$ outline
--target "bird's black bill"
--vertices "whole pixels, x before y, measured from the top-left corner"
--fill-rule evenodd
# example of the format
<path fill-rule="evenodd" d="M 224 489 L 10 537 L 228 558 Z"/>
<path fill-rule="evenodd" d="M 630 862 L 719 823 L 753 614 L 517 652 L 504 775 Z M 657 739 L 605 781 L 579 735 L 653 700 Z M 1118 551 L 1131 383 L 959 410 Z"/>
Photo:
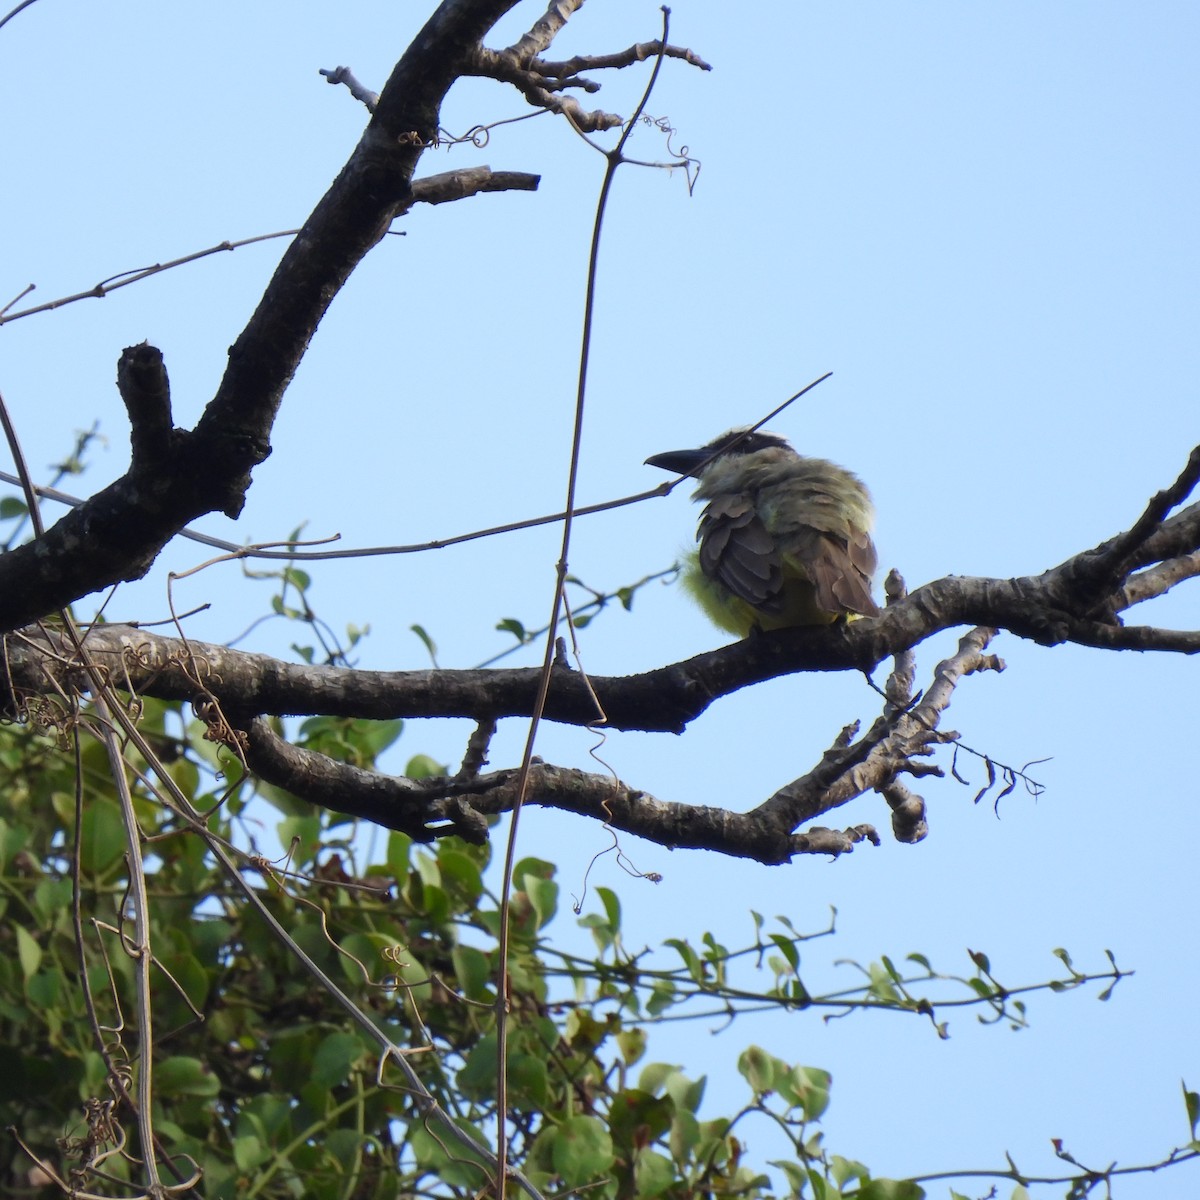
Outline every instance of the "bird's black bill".
<path fill-rule="evenodd" d="M 645 465 L 656 467 L 684 476 L 695 475 L 700 467 L 712 458 L 712 448 L 706 447 L 697 449 L 672 451 L 651 456 L 645 460 Z"/>

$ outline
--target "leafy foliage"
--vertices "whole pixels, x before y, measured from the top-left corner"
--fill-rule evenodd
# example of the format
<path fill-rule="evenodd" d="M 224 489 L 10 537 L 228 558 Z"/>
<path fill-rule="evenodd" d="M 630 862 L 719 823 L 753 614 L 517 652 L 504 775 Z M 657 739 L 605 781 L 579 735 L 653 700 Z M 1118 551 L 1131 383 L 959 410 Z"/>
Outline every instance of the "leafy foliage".
<path fill-rule="evenodd" d="M 830 1101 L 830 1074 L 750 1045 L 737 1057 L 746 1095 L 704 1108 L 706 1079 L 647 1057 L 653 1026 L 663 1020 L 761 1009 L 883 1010 L 929 1020 L 944 1036 L 943 1008 L 967 1004 L 1017 1026 L 1025 1013 L 978 953 L 973 976 L 941 975 L 919 954 L 907 976 L 888 959 L 859 967 L 860 983 L 835 995 L 811 995 L 800 977 L 802 948 L 834 927 L 807 934 L 753 914 L 754 941 L 733 951 L 706 933 L 696 943 L 673 937 L 656 953 L 628 954 L 621 941 L 621 901 L 611 889 L 597 889 L 599 909 L 578 919 L 595 944 L 594 956 L 580 956 L 557 947 L 549 932 L 560 917 L 554 864 L 529 857 L 516 865 L 510 916 L 507 1066 L 510 1158 L 544 1194 L 583 1188 L 598 1196 L 766 1196 L 784 1185 L 795 1196 L 919 1197 L 921 1187 L 874 1179 L 865 1165 L 827 1151 L 818 1124 Z M 208 1197 L 386 1197 L 473 1194 L 486 1183 L 485 1167 L 448 1142 L 392 1068 L 237 894 L 202 841 L 161 798 L 144 770 L 133 797 L 145 853 L 153 953 L 154 1117 L 165 1180 L 189 1178 L 196 1163 Z M 71 714 L 43 708 L 28 723 L 0 726 L 0 767 L 7 804 L 0 828 L 0 1117 L 42 1165 L 9 1139 L 2 1170 L 31 1194 L 53 1174 L 94 1194 L 129 1195 L 138 1188 L 128 1097 L 135 1093 L 137 1008 L 124 834 L 103 748 Z M 263 903 L 314 961 L 401 1047 L 438 1105 L 483 1145 L 496 1135 L 497 1056 L 495 1013 L 501 905 L 488 886 L 489 850 L 448 837 L 429 850 L 394 832 L 362 868 L 363 836 L 350 822 L 269 790 L 256 800 L 235 759 L 215 748 L 177 706 L 140 702 L 140 730 L 219 838 L 245 846 L 241 865 Z M 299 741 L 367 767 L 401 735 L 401 725 L 321 718 L 304 724 Z M 792 1149 L 774 1179 L 748 1158 L 737 1127 L 752 1113 L 768 1115 Z M 1092 979 L 1063 960 L 1072 974 L 1043 986 L 1062 990 Z M 278 839 L 289 855 L 272 863 L 261 847 Z"/>

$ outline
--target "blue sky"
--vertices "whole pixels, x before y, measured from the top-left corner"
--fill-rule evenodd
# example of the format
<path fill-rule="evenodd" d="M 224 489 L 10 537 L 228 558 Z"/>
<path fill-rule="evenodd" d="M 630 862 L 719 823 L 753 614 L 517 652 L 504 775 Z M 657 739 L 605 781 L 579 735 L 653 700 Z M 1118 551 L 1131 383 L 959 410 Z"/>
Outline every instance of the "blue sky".
<path fill-rule="evenodd" d="M 880 560 L 916 584 L 948 574 L 1034 574 L 1126 527 L 1180 469 L 1197 437 L 1200 86 L 1194 72 L 1200 13 L 1191 3 L 769 4 L 752 8 L 677 0 L 671 34 L 715 65 L 711 74 L 668 63 L 650 107 L 703 164 L 693 197 L 680 173 L 621 169 L 605 228 L 579 498 L 588 504 L 658 483 L 643 458 L 753 420 L 825 370 L 833 377 L 771 425 L 801 448 L 855 468 L 876 495 Z M 1031 1029 L 1012 1035 L 958 1015 L 944 1044 L 916 1021 L 786 1017 L 706 1043 L 694 1028 L 659 1053 L 709 1077 L 714 1109 L 742 1093 L 728 1066 L 745 1039 L 835 1074 L 827 1131 L 834 1148 L 891 1175 L 1016 1160 L 1029 1171 L 1053 1171 L 1052 1136 L 1086 1163 L 1151 1160 L 1186 1136 L 1179 1078 L 1200 1087 L 1195 1018 L 1196 664 L 1177 659 L 1036 647 L 1006 635 L 994 645 L 1009 670 L 964 682 L 947 723 L 1003 763 L 1044 758 L 1041 799 L 1014 793 L 996 815 L 956 782 L 928 780 L 929 840 L 772 869 L 625 841 L 639 868 L 666 876 L 658 887 L 629 881 L 606 859 L 592 879 L 621 891 L 631 946 L 712 929 L 731 942 L 750 933 L 749 908 L 817 928 L 836 905 L 841 937 L 805 957 L 806 979 L 838 978 L 830 959 L 919 952 L 965 970 L 964 946 L 985 950 L 1006 983 L 1048 978 L 1064 945 L 1082 968 L 1102 969 L 1105 947 L 1136 974 L 1103 1006 L 1090 993 L 1034 1000 Z M 259 469 L 241 521 L 209 518 L 201 528 L 232 540 L 281 538 L 302 521 L 353 546 L 419 541 L 555 510 L 563 497 L 588 236 L 603 160 L 550 116 L 498 129 L 485 150 L 459 146 L 425 156 L 423 174 L 474 163 L 543 173 L 542 189 L 418 211 L 364 263 L 327 315 L 284 403 L 271 459 Z M 298 226 L 353 148 L 366 114 L 316 72 L 344 63 L 377 89 L 425 15 L 424 4 L 41 1 L 0 32 L 4 238 L 0 304 L 34 281 L 39 302 L 217 242 Z M 126 421 L 112 381 L 120 348 L 147 339 L 164 349 L 180 423 L 195 420 L 281 251 L 267 242 L 0 329 L 0 385 L 36 471 L 65 454 L 72 432 L 98 419 L 108 440 L 83 484 L 96 487 L 125 469 Z M 320 569 L 313 600 L 334 625 L 371 622 L 362 666 L 426 666 L 412 623 L 428 628 L 444 666 L 468 666 L 507 646 L 498 619 L 540 624 L 548 612 L 558 534 L 547 529 L 407 558 L 345 562 Z M 602 755 L 624 779 L 666 799 L 748 808 L 806 769 L 844 723 L 875 712 L 874 696 L 853 676 L 781 679 L 719 702 L 681 738 L 611 734 Z M 663 568 L 692 537 L 696 513 L 683 494 L 579 522 L 569 565 L 591 585 L 611 589 Z M 654 585 L 583 633 L 584 666 L 599 675 L 641 671 L 722 642 L 677 590 Z M 658 35 L 659 9 L 633 0 L 591 0 L 557 44 L 554 56 L 612 50 Z M 178 605 L 213 601 L 190 632 L 222 641 L 260 612 L 268 593 L 225 565 L 181 584 Z M 558 860 L 568 892 L 608 837 L 591 825 L 531 808 L 521 823 L 524 850 Z M 528 111 L 517 95 L 475 80 L 454 89 L 442 118 L 450 132 Z M 147 580 L 118 593 L 109 617 L 166 615 L 165 572 L 200 560 L 195 547 L 173 545 Z M 458 761 L 465 729 L 410 724 L 402 749 Z M 1200 609 L 1194 584 L 1129 618 L 1195 628 Z M 1121 1184 L 1121 1200 L 1181 1195 L 1196 1179 L 1191 1168 Z M 539 751 L 550 760 L 588 766 L 589 734 L 546 728 Z M 607 79 L 596 103 L 628 114 L 647 74 Z M 949 634 L 920 648 L 921 679 L 955 644 Z M 863 797 L 844 819 L 888 824 L 882 803 Z M 523 729 L 503 729 L 492 762 L 512 761 Z M 492 41 L 511 41 L 539 10 L 523 6 Z M 660 157 L 660 135 L 640 131 L 630 153 Z M 284 650 L 292 631 L 265 630 L 254 648 Z M 775 1153 L 764 1129 L 749 1140 L 763 1159 Z"/>

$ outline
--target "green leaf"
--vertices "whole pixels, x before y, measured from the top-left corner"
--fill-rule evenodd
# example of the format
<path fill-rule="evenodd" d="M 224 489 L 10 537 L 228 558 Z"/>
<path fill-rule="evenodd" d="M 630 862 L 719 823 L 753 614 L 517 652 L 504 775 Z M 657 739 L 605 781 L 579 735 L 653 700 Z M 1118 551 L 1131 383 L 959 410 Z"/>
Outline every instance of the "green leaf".
<path fill-rule="evenodd" d="M 626 1066 L 631 1066 L 638 1062 L 645 1053 L 647 1042 L 647 1036 L 645 1030 L 640 1027 L 632 1027 L 623 1030 L 617 1034 L 616 1041 Z"/>
<path fill-rule="evenodd" d="M 680 1002 L 680 996 L 674 984 L 670 980 L 660 979 L 652 983 L 650 995 L 646 1003 L 646 1011 L 648 1015 L 654 1017 L 659 1016 L 668 1009 Z"/>
<path fill-rule="evenodd" d="M 468 911 L 475 908 L 483 892 L 483 882 L 479 866 L 469 855 L 456 848 L 452 841 L 443 841 L 439 846 L 437 858 L 444 886 L 462 903 L 462 907 Z"/>
<path fill-rule="evenodd" d="M 495 1033 L 490 1033 L 483 1036 L 466 1055 L 465 1061 L 456 1078 L 458 1088 L 468 1099 L 483 1100 L 495 1094 L 496 1085 L 497 1045 Z"/>
<path fill-rule="evenodd" d="M 645 1150 L 637 1155 L 634 1174 L 637 1200 L 654 1197 L 664 1193 L 676 1183 L 676 1169 L 671 1160 L 663 1155 L 652 1150 Z"/>
<path fill-rule="evenodd" d="M 804 984 L 798 979 L 792 981 L 790 987 L 787 991 L 788 998 L 793 1005 L 799 1007 L 807 1007 L 811 1002 L 811 996 Z"/>
<path fill-rule="evenodd" d="M 701 1127 L 693 1113 L 687 1111 L 677 1112 L 672 1119 L 669 1142 L 673 1158 L 679 1163 L 686 1163 L 702 1139 Z"/>
<path fill-rule="evenodd" d="M 88 874 L 102 874 L 117 862 L 123 855 L 126 844 L 121 812 L 116 803 L 100 799 L 90 801 L 83 814 L 80 854 L 82 870 Z"/>
<path fill-rule="evenodd" d="M 55 1008 L 61 1002 L 63 993 L 63 977 L 60 969 L 52 967 L 48 970 L 39 971 L 28 979 L 26 989 L 30 1002 L 43 1011 Z"/>
<path fill-rule="evenodd" d="M 793 1196 L 803 1195 L 805 1187 L 812 1185 L 814 1200 L 824 1200 L 825 1196 L 824 1181 L 819 1176 L 811 1177 L 799 1163 L 782 1160 L 769 1160 L 768 1165 L 780 1170 L 787 1182 L 790 1191 Z"/>
<path fill-rule="evenodd" d="M 235 1163 L 241 1171 L 249 1173 L 267 1161 L 272 1155 L 272 1149 L 257 1135 L 246 1135 L 233 1138 L 233 1154 Z"/>
<path fill-rule="evenodd" d="M 840 1189 L 844 1189 L 845 1184 L 850 1181 L 867 1182 L 870 1178 L 870 1172 L 862 1163 L 836 1155 L 832 1155 L 830 1161 L 830 1174 Z"/>
<path fill-rule="evenodd" d="M 530 873 L 522 877 L 523 889 L 528 895 L 538 919 L 538 929 L 544 928 L 554 916 L 557 910 L 558 892 L 558 885 L 550 879 L 544 879 Z"/>
<path fill-rule="evenodd" d="M 409 1144 L 419 1165 L 425 1169 L 433 1171 L 446 1183 L 458 1188 L 467 1188 L 474 1192 L 482 1188 L 490 1177 L 490 1173 L 484 1165 L 485 1161 L 481 1155 L 476 1155 L 456 1141 L 449 1140 L 443 1131 L 434 1129 L 432 1133 L 425 1123 L 415 1123 L 410 1129 Z M 472 1122 L 458 1117 L 454 1122 L 477 1143 L 483 1144 L 482 1134 Z"/>
<path fill-rule="evenodd" d="M 619 931 L 621 924 L 621 908 L 619 899 L 614 891 L 604 886 L 598 886 L 596 891 L 604 907 L 609 926 L 615 932 Z"/>
<path fill-rule="evenodd" d="M 350 1077 L 354 1064 L 365 1055 L 365 1047 L 355 1034 L 343 1031 L 336 1031 L 326 1036 L 316 1050 L 310 1068 L 311 1079 L 323 1087 L 332 1088 L 345 1083 Z"/>
<path fill-rule="evenodd" d="M 1188 1091 L 1185 1083 L 1181 1079 L 1181 1086 L 1185 1102 L 1185 1106 L 1190 1127 L 1192 1140 L 1196 1139 L 1197 1126 L 1200 1121 L 1200 1094 Z"/>
<path fill-rule="evenodd" d="M 549 1096 L 548 1070 L 546 1059 L 527 1054 L 510 1056 L 507 1066 L 507 1078 L 510 1097 L 523 1107 L 539 1111 L 545 1110 Z"/>
<path fill-rule="evenodd" d="M 924 1190 L 912 1181 L 897 1181 L 885 1179 L 875 1179 L 865 1183 L 856 1194 L 857 1200 L 923 1200 L 926 1194 Z"/>
<path fill-rule="evenodd" d="M 651 1063 L 644 1067 L 639 1077 L 638 1088 L 648 1094 L 655 1095 L 661 1090 L 670 1076 L 681 1070 L 678 1066 L 662 1063 Z"/>
<path fill-rule="evenodd" d="M 11 826 L 4 819 L 0 817 L 0 871 L 4 870 L 15 855 L 25 848 L 30 839 L 31 830 L 23 826 Z"/>
<path fill-rule="evenodd" d="M 514 618 L 507 618 L 500 621 L 495 627 L 498 631 L 512 633 L 517 639 L 519 643 L 523 644 L 528 640 L 528 636 L 522 623 Z"/>
<path fill-rule="evenodd" d="M 351 984 L 360 986 L 369 981 L 377 983 L 382 978 L 413 971 L 412 967 L 397 969 L 398 964 L 390 958 L 397 946 L 396 938 L 391 934 L 382 932 L 353 932 L 342 938 L 339 944 L 344 953 L 337 956 L 345 977 Z M 427 974 L 423 968 L 417 968 L 415 973 L 418 978 L 425 978 Z"/>
<path fill-rule="evenodd" d="M 897 1004 L 902 1003 L 902 997 L 894 985 L 892 975 L 883 963 L 871 963 L 868 972 L 871 980 L 870 991 L 873 995 L 888 1003 Z"/>
<path fill-rule="evenodd" d="M 968 950 L 969 957 L 978 969 L 982 972 L 990 974 L 991 972 L 990 959 L 985 953 L 972 951 Z M 1062 954 L 1066 954 L 1063 950 Z"/>
<path fill-rule="evenodd" d="M 664 941 L 664 945 L 670 946 L 678 952 L 687 970 L 694 981 L 702 983 L 706 981 L 706 969 L 694 948 L 683 939 L 671 938 Z"/>
<path fill-rule="evenodd" d="M 773 1058 L 760 1047 L 752 1045 L 742 1052 L 738 1060 L 738 1069 L 757 1096 L 775 1090 L 775 1070 Z"/>
<path fill-rule="evenodd" d="M 404 727 L 404 721 L 398 718 L 389 720 L 355 721 L 351 727 L 351 741 L 373 762 L 385 750 L 395 743 L 401 737 Z"/>
<path fill-rule="evenodd" d="M 589 913 L 582 916 L 577 920 L 580 927 L 591 930 L 595 943 L 602 954 L 615 943 L 615 939 L 610 927 L 603 916 L 597 913 Z"/>
<path fill-rule="evenodd" d="M 436 644 L 421 624 L 413 624 L 410 628 L 413 633 L 418 637 L 424 646 L 435 668 L 437 667 L 437 648 Z"/>
<path fill-rule="evenodd" d="M 353 1128 L 333 1129 L 324 1139 L 324 1149 L 346 1171 L 354 1171 L 364 1146 L 369 1141 L 360 1130 Z"/>
<path fill-rule="evenodd" d="M 475 947 L 459 944 L 452 949 L 451 956 L 459 989 L 468 1000 L 487 1001 L 492 998 L 489 986 L 491 971 L 488 955 Z"/>
<path fill-rule="evenodd" d="M 668 1134 L 677 1115 L 674 1103 L 668 1096 L 656 1096 L 640 1088 L 627 1088 L 616 1093 L 613 1097 L 608 1119 L 614 1147 L 626 1162 L 647 1146 L 655 1144 Z"/>
<path fill-rule="evenodd" d="M 6 520 L 25 516 L 28 511 L 26 504 L 22 501 L 12 496 L 6 496 L 0 499 L 0 519 Z"/>
<path fill-rule="evenodd" d="M 799 953 L 795 943 L 792 939 L 780 934 L 770 934 L 769 936 L 784 956 L 793 972 L 797 972 L 799 967 Z"/>
<path fill-rule="evenodd" d="M 702 1100 L 706 1084 L 706 1076 L 693 1082 L 680 1072 L 675 1072 L 665 1080 L 665 1090 L 675 1104 L 678 1111 L 696 1112 Z"/>
<path fill-rule="evenodd" d="M 609 1020 L 598 1019 L 590 1009 L 575 1007 L 567 1013 L 565 1022 L 561 1030 L 562 1035 L 574 1050 L 592 1054 L 607 1038 L 613 1027 L 611 1021 L 615 1016 Z"/>
<path fill-rule="evenodd" d="M 518 880 L 527 875 L 531 875 L 548 880 L 553 878 L 557 871 L 555 864 L 532 856 L 528 856 L 520 860 L 514 868 L 514 878 Z"/>
<path fill-rule="evenodd" d="M 36 973 L 40 965 L 43 952 L 41 947 L 23 925 L 16 925 L 18 955 L 24 978 L 28 980 Z"/>
<path fill-rule="evenodd" d="M 174 1056 L 156 1063 L 154 1069 L 155 1094 L 163 1096 L 180 1096 L 213 1097 L 220 1092 L 220 1080 L 198 1059 L 185 1056 Z"/>
<path fill-rule="evenodd" d="M 161 956 L 160 961 L 163 967 L 195 1007 L 202 1009 L 208 993 L 209 981 L 208 973 L 193 954 L 178 952 L 167 952 Z"/>
<path fill-rule="evenodd" d="M 797 1065 L 790 1067 L 775 1060 L 775 1089 L 790 1107 L 800 1108 L 807 1120 L 818 1120 L 828 1106 L 831 1077 L 827 1071 Z"/>
<path fill-rule="evenodd" d="M 447 766 L 424 754 L 418 754 L 409 759 L 405 767 L 404 774 L 412 779 L 426 779 L 447 776 L 449 772 Z"/>
<path fill-rule="evenodd" d="M 568 1187 L 577 1187 L 593 1180 L 610 1169 L 614 1160 L 612 1139 L 607 1129 L 601 1121 L 592 1116 L 575 1116 L 559 1124 L 552 1148 L 552 1161 L 555 1169 Z"/>
<path fill-rule="evenodd" d="M 281 845 L 292 852 L 292 863 L 297 866 L 311 862 L 320 848 L 321 830 L 321 816 L 316 814 L 301 816 L 288 816 L 277 824 L 277 834 Z"/>
<path fill-rule="evenodd" d="M 413 843 L 411 837 L 398 831 L 392 831 L 388 837 L 387 854 L 387 865 L 391 875 L 401 884 L 408 874 L 411 851 Z"/>

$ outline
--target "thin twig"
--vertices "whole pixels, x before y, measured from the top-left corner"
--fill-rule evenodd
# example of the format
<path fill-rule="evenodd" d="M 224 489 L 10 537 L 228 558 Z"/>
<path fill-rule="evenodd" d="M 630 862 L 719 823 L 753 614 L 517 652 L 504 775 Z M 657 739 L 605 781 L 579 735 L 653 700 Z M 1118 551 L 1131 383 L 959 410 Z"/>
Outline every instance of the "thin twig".
<path fill-rule="evenodd" d="M 148 897 L 145 878 L 139 824 L 134 808 L 123 753 L 116 736 L 105 694 L 93 695 L 93 704 L 99 719 L 99 735 L 108 757 L 110 774 L 117 792 L 126 840 L 126 858 L 129 882 L 127 903 L 131 904 L 133 915 L 133 937 L 121 932 L 120 943 L 135 965 L 135 988 L 138 1016 L 138 1059 L 136 1116 L 148 1189 L 152 1196 L 163 1195 L 163 1185 L 159 1176 L 153 1124 L 154 1103 L 153 1084 L 153 1037 L 150 970 L 152 962 Z"/>
<path fill-rule="evenodd" d="M 545 710 L 555 658 L 555 636 L 564 600 L 564 586 L 567 575 L 583 429 L 600 241 L 608 198 L 627 140 L 655 85 L 663 59 L 661 46 L 650 79 L 634 114 L 612 151 L 606 155 L 606 168 L 598 196 L 588 263 L 576 399 L 561 542 L 550 616 L 546 626 L 545 648 L 538 687 L 519 769 L 502 874 L 498 948 L 497 1015 L 497 1159 L 499 1164 L 496 1200 L 504 1200 L 507 1169 L 507 1067 L 509 907 L 520 811 L 527 795 L 534 747 L 542 714 Z M 669 9 L 663 8 L 662 46 L 666 44 L 669 25 Z"/>
<path fill-rule="evenodd" d="M 233 558 L 290 561 L 318 561 L 411 554 L 440 549 L 480 539 L 561 522 L 566 515 L 563 511 L 548 514 L 420 543 L 326 551 L 274 551 L 260 549 L 257 544 L 241 545 L 187 528 L 180 530 L 178 536 L 225 552 Z M 612 500 L 577 508 L 574 517 L 593 515 L 666 495 L 679 481 L 667 481 L 654 488 Z M 35 494 L 73 508 L 81 507 L 86 501 L 54 488 L 32 485 Z M 278 542 L 284 545 L 317 544 L 338 539 L 341 534 L 334 534 L 324 538 L 304 543 Z M 0 481 L 16 485 L 21 482 L 18 477 L 0 470 Z"/>

